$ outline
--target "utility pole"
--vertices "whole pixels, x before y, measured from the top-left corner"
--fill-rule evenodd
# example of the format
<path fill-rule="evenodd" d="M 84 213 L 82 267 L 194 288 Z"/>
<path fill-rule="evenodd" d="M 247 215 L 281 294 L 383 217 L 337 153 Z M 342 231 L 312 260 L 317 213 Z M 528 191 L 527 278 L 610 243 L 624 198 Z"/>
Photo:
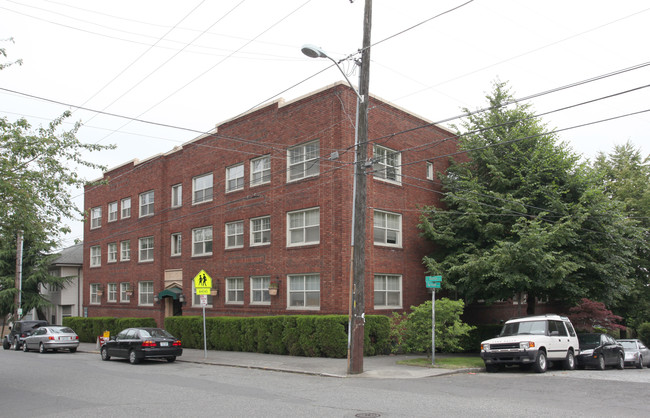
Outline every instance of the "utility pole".
<path fill-rule="evenodd" d="M 21 304 L 22 302 L 22 269 L 23 247 L 23 231 L 19 230 L 17 234 L 17 243 L 16 266 L 16 272 L 15 285 L 18 290 L 17 294 L 15 298 L 16 312 L 15 320 L 18 320 L 22 314 Z"/>
<path fill-rule="evenodd" d="M 362 99 L 359 104 L 358 123 L 358 141 L 356 153 L 355 197 L 354 214 L 353 271 L 353 292 L 349 370 L 350 375 L 363 373 L 363 364 L 365 309 L 365 255 L 366 233 L 366 213 L 367 209 L 366 198 L 366 163 L 368 159 L 367 149 L 368 133 L 369 74 L 370 56 L 370 45 L 372 6 L 372 0 L 366 0 L 364 10 L 363 43 L 362 47 L 361 68 L 359 94 Z"/>

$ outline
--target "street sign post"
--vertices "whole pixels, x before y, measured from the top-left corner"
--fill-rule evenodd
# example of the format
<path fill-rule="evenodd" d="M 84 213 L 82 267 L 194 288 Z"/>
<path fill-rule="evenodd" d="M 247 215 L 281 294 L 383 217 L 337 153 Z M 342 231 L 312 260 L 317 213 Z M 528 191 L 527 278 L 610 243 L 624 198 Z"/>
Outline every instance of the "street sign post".
<path fill-rule="evenodd" d="M 196 295 L 200 295 L 200 303 L 202 307 L 203 319 L 203 328 L 204 350 L 204 358 L 207 358 L 207 344 L 206 325 L 206 321 L 205 308 L 207 304 L 207 295 L 209 295 L 212 287 L 212 280 L 208 273 L 202 269 L 194 278 L 194 284 Z"/>
<path fill-rule="evenodd" d="M 441 288 L 442 276 L 425 276 L 425 281 L 426 287 L 432 289 L 432 355 L 432 365 L 436 364 L 435 363 L 435 289 Z"/>

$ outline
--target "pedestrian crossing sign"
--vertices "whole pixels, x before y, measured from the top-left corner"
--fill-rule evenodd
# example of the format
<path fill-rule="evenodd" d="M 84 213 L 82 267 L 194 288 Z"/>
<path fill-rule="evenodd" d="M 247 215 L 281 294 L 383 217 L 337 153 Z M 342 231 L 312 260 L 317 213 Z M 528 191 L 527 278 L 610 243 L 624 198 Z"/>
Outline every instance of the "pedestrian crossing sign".
<path fill-rule="evenodd" d="M 210 276 L 204 271 L 206 270 L 201 270 L 194 278 L 194 286 L 196 290 L 196 295 L 205 294 L 209 294 L 210 290 L 212 287 L 212 280 Z"/>

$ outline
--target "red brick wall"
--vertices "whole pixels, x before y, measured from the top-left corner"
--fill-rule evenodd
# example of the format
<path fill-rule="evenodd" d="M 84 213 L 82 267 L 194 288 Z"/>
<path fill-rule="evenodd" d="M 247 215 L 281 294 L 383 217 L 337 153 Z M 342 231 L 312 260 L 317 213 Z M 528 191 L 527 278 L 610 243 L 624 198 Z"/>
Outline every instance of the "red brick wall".
<path fill-rule="evenodd" d="M 205 308 L 208 315 L 260 315 L 298 313 L 347 313 L 350 267 L 354 128 L 356 97 L 348 87 L 339 84 L 292 103 L 268 106 L 220 125 L 216 133 L 186 144 L 178 149 L 137 164 L 129 163 L 104 174 L 109 184 L 85 189 L 85 209 L 102 206 L 102 227 L 91 230 L 86 224 L 84 244 L 84 298 L 89 316 L 153 316 L 161 325 L 164 315 L 162 302 L 150 307 L 137 307 L 137 282 L 153 279 L 155 295 L 164 289 L 164 270 L 183 269 L 183 292 L 189 302 L 183 308 L 183 315 L 198 315 L 202 310 L 190 304 L 191 280 L 202 269 L 209 273 L 219 292 L 211 308 Z M 389 137 L 385 136 L 423 126 L 425 121 L 378 100 L 371 100 L 369 116 L 369 140 L 402 152 L 402 185 L 396 185 L 368 176 L 366 303 L 366 313 L 388 313 L 384 310 L 373 311 L 373 273 L 402 274 L 402 305 L 407 309 L 430 298 L 424 286 L 423 256 L 432 251 L 431 245 L 420 237 L 417 227 L 421 205 L 439 204 L 439 184 L 426 180 L 426 160 L 434 161 L 436 171 L 445 169 L 446 158 L 435 158 L 455 151 L 455 143 L 448 132 L 432 126 Z M 289 248 L 286 244 L 286 223 L 287 211 L 320 207 L 320 244 Z M 287 310 L 287 274 L 320 273 L 321 298 L 319 311 Z M 287 148 L 316 139 L 320 141 L 320 175 L 287 184 Z M 402 214 L 402 249 L 373 246 L 373 208 Z M 131 282 L 135 289 L 131 304 L 106 303 L 106 291 L 99 306 L 89 304 L 89 284 L 123 282 Z M 270 306 L 250 305 L 248 276 L 267 275 L 281 283 L 279 294 L 271 297 Z M 209 225 L 213 226 L 213 256 L 191 257 L 191 229 Z M 250 218 L 271 216 L 271 246 L 251 247 L 249 243 Z M 192 177 L 213 171 L 213 201 L 192 206 Z M 250 187 L 250 160 L 265 154 L 271 155 L 271 184 Z M 107 204 L 127 196 L 132 198 L 132 215 L 130 219 L 107 223 Z M 244 248 L 225 250 L 225 223 L 244 220 Z M 225 194 L 226 167 L 244 162 L 245 185 L 243 190 Z M 131 239 L 131 261 L 107 264 L 107 243 L 125 240 Z M 226 277 L 244 277 L 244 304 L 225 304 L 225 281 Z M 155 193 L 155 216 L 138 219 L 138 194 L 153 189 Z M 138 263 L 138 237 L 154 236 L 154 262 Z M 170 233 L 182 232 L 182 256 L 170 258 Z M 171 185 L 183 184 L 183 206 L 171 209 Z M 102 262 L 99 268 L 89 268 L 90 248 L 101 244 Z M 327 160 L 334 150 L 340 156 L 334 160 Z"/>

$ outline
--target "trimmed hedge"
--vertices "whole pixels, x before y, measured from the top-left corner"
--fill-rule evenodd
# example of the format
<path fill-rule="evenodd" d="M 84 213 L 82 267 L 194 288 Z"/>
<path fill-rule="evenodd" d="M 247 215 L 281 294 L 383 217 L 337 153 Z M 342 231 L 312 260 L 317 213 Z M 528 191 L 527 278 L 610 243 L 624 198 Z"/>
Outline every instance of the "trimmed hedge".
<path fill-rule="evenodd" d="M 64 317 L 62 323 L 63 326 L 67 326 L 73 329 L 79 336 L 80 341 L 94 343 L 97 341 L 97 337 L 103 335 L 104 331 L 109 331 L 111 335 L 115 335 L 122 330 L 126 328 L 139 327 L 158 327 L 154 318 L 125 318 L 103 317 L 93 317 L 89 318 L 81 317 Z"/>
<path fill-rule="evenodd" d="M 290 316 L 246 317 L 206 317 L 207 348 L 211 350 L 256 352 L 274 354 L 316 357 L 345 358 L 347 354 L 347 338 L 348 316 L 340 315 L 294 315 Z M 185 348 L 203 349 L 203 319 L 199 316 L 166 317 L 165 322 L 165 329 L 181 340 Z M 384 316 L 366 316 L 364 346 L 364 355 L 389 354 L 389 318 Z"/>

